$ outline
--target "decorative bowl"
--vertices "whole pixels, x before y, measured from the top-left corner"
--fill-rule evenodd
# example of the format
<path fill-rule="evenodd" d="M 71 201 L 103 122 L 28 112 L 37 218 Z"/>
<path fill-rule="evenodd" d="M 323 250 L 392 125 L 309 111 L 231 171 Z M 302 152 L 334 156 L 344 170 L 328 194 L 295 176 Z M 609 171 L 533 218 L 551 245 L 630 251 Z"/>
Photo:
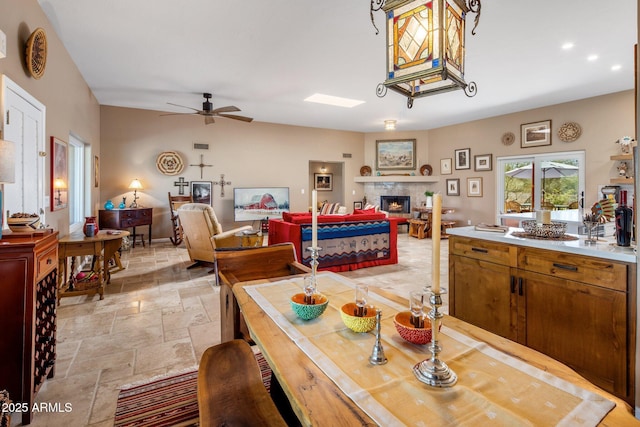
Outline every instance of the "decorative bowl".
<path fill-rule="evenodd" d="M 15 213 L 10 216 L 7 220 L 7 224 L 10 229 L 15 232 L 27 231 L 31 231 L 37 229 L 40 223 L 40 218 L 38 214 Z"/>
<path fill-rule="evenodd" d="M 405 311 L 403 312 L 398 312 L 394 318 L 394 324 L 399 335 L 405 340 L 412 343 L 421 345 L 429 343 L 432 338 L 432 333 L 430 321 L 425 315 L 424 320 L 425 328 L 417 328 L 411 324 L 411 311 Z"/>
<path fill-rule="evenodd" d="M 304 304 L 305 293 L 299 293 L 291 296 L 290 304 L 293 311 L 298 317 L 304 320 L 310 320 L 319 317 L 324 312 L 328 305 L 328 298 L 321 294 L 313 294 L 314 304 Z"/>
<path fill-rule="evenodd" d="M 549 224 L 538 224 L 536 220 L 522 220 L 521 224 L 526 233 L 536 237 L 551 238 L 555 238 L 562 237 L 566 233 L 567 225 L 565 222 L 555 222 L 553 221 Z"/>
<path fill-rule="evenodd" d="M 361 317 L 355 315 L 357 307 L 354 301 L 343 305 L 340 312 L 343 323 L 351 330 L 358 333 L 368 332 L 374 329 L 376 325 L 376 311 L 374 305 L 367 305 L 365 308 L 365 315 Z"/>

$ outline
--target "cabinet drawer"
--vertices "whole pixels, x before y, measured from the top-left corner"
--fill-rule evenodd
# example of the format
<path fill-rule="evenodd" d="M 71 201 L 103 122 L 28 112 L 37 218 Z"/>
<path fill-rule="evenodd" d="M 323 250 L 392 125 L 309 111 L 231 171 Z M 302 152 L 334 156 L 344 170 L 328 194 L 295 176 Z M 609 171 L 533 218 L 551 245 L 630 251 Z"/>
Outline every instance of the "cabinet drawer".
<path fill-rule="evenodd" d="M 501 243 L 455 236 L 451 236 L 449 244 L 450 253 L 480 260 L 487 261 L 509 266 L 515 267 L 517 262 L 517 247 Z"/>
<path fill-rule="evenodd" d="M 57 267 L 58 254 L 58 250 L 57 245 L 52 247 L 48 250 L 37 257 L 36 277 L 36 281 L 39 281 L 55 268 Z"/>
<path fill-rule="evenodd" d="M 565 279 L 573 280 L 619 291 L 627 292 L 628 268 L 626 264 L 603 259 L 587 257 L 571 254 L 565 252 L 545 251 L 521 247 L 518 258 L 518 267 L 531 271 Z"/>

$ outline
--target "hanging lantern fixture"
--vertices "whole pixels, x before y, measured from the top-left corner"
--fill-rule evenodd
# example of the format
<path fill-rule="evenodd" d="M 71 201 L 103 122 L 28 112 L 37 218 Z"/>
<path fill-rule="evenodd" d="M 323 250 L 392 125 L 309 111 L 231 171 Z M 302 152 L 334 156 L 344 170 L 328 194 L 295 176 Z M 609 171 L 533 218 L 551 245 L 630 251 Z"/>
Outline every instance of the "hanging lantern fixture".
<path fill-rule="evenodd" d="M 469 97 L 475 96 L 477 89 L 476 82 L 466 83 L 464 79 L 465 39 L 465 19 L 468 12 L 476 13 L 472 35 L 479 22 L 481 6 L 480 0 L 371 0 L 371 15 L 373 26 L 373 12 L 381 8 L 385 11 L 387 34 L 387 77 L 384 83 L 379 84 L 376 91 L 379 97 L 385 96 L 388 88 L 407 97 L 407 107 L 412 108 L 413 99 L 460 89 Z"/>

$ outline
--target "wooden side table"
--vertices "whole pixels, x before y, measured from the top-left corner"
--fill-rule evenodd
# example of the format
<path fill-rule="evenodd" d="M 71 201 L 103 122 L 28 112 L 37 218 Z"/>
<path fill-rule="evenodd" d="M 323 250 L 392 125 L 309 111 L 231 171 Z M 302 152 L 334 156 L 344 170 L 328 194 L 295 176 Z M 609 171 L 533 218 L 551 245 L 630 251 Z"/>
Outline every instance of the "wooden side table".
<path fill-rule="evenodd" d="M 409 223 L 409 236 L 415 237 L 419 239 L 423 239 L 429 237 L 430 237 L 430 231 L 429 222 L 425 220 L 419 219 L 412 219 L 408 221 Z"/>
<path fill-rule="evenodd" d="M 74 233 L 59 240 L 58 261 L 59 266 L 58 285 L 58 306 L 62 297 L 82 295 L 100 295 L 100 300 L 104 299 L 104 283 L 110 283 L 110 271 L 108 264 L 122 244 L 122 238 L 129 235 L 129 231 L 100 230 L 96 236 L 87 237 L 81 232 Z M 92 255 L 93 259 L 90 271 L 85 272 L 85 279 L 79 280 L 75 272 L 75 264 L 76 256 Z M 68 268 L 67 258 L 71 258 L 71 263 Z"/>

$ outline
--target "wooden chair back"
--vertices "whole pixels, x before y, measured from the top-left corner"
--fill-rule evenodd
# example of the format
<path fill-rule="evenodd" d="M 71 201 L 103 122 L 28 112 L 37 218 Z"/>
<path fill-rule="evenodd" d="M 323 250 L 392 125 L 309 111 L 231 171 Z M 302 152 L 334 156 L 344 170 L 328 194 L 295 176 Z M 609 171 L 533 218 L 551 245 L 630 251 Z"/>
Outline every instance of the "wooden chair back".
<path fill-rule="evenodd" d="M 553 210 L 555 209 L 555 205 L 549 202 L 541 202 L 540 204 L 540 208 L 544 210 Z"/>
<path fill-rule="evenodd" d="M 219 279 L 219 284 L 224 283 L 230 285 L 238 282 L 265 278 L 282 277 L 311 271 L 308 267 L 298 262 L 293 243 L 288 242 L 269 246 L 237 248 L 218 248 L 214 251 L 216 272 Z"/>
<path fill-rule="evenodd" d="M 170 192 L 168 192 L 168 197 L 170 209 L 170 218 L 172 225 L 173 237 L 170 237 L 171 242 L 176 246 L 177 246 L 182 242 L 183 238 L 183 232 L 179 220 L 178 211 L 179 207 L 183 205 L 188 203 L 192 203 L 192 195 L 186 196 L 184 195 L 172 196 Z"/>
<path fill-rule="evenodd" d="M 253 352 L 246 342 L 239 340 L 235 340 L 216 345 L 207 349 L 202 356 L 198 370 L 197 393 L 200 426 L 249 426 L 253 425 L 274 426 L 288 426 L 279 411 L 262 381 L 262 375 Z"/>
<path fill-rule="evenodd" d="M 285 277 L 290 275 L 310 273 L 311 269 L 297 261 L 295 247 L 291 242 L 261 247 L 231 248 L 217 248 L 214 252 L 215 260 L 216 283 L 221 286 L 220 295 L 221 342 L 237 339 L 242 339 L 251 342 L 249 332 L 232 290 L 234 283 L 269 278 Z"/>

